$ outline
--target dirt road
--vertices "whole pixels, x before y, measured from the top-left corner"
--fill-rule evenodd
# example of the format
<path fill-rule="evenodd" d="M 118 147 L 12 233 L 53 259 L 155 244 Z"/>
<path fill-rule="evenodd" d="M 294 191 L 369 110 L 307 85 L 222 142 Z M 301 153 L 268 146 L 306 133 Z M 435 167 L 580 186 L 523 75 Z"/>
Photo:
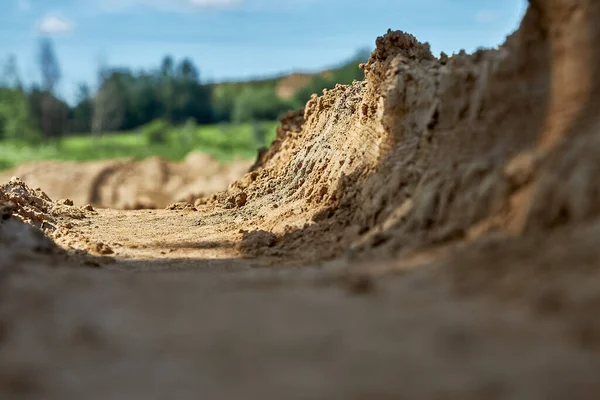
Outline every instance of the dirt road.
<path fill-rule="evenodd" d="M 0 188 L 0 386 L 1 398 L 46 399 L 167 398 L 266 399 L 594 399 L 600 397 L 600 220 L 600 116 L 600 50 L 595 44 L 600 37 L 600 3 L 593 0 L 533 0 L 520 28 L 500 49 L 437 58 L 411 35 L 393 31 L 381 38 L 365 69 L 366 81 L 339 87 L 311 100 L 303 111 L 284 117 L 275 143 L 250 171 L 224 191 L 164 210 L 124 211 L 89 207 L 77 202 L 58 202 L 16 180 Z"/>

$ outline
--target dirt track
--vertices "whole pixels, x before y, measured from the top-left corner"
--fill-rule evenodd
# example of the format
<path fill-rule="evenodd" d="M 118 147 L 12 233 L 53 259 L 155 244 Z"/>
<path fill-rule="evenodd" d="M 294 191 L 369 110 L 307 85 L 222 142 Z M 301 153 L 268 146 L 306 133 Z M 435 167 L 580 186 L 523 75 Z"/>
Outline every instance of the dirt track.
<path fill-rule="evenodd" d="M 17 180 L 0 189 L 0 285 L 0 394 L 7 398 L 86 399 L 124 398 L 365 399 L 427 398 L 438 399 L 595 399 L 600 397 L 600 227 L 599 223 L 600 121 L 600 49 L 595 45 L 600 37 L 600 3 L 593 0 L 533 0 L 521 27 L 500 49 L 437 59 L 412 36 L 394 31 L 377 40 L 377 48 L 365 68 L 367 81 L 337 88 L 309 102 L 303 113 L 291 113 L 282 122 L 276 142 L 251 171 L 223 192 L 167 210 L 120 211 L 58 204 Z"/>

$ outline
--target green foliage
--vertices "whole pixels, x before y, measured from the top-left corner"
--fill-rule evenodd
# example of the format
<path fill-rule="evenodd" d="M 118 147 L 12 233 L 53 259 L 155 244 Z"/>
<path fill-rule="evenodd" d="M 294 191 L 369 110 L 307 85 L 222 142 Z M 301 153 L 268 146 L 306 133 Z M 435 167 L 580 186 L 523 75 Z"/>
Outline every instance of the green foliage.
<path fill-rule="evenodd" d="M 359 64 L 368 60 L 369 55 L 369 51 L 365 50 L 361 50 L 349 61 L 334 69 L 327 74 L 315 75 L 307 85 L 297 91 L 293 98 L 298 107 L 303 107 L 313 94 L 321 95 L 324 89 L 333 89 L 336 84 L 341 84 L 348 85 L 353 83 L 353 81 L 360 81 L 364 80 L 364 72 L 359 68 Z"/>
<path fill-rule="evenodd" d="M 8 168 L 21 163 L 39 160 L 56 160 L 83 161 L 122 158 L 142 159 L 151 156 L 157 156 L 172 160 L 181 160 L 191 151 L 201 151 L 212 155 L 222 161 L 237 159 L 254 159 L 258 148 L 268 145 L 274 138 L 277 124 L 273 122 L 265 122 L 259 124 L 266 134 L 263 142 L 257 143 L 252 124 L 228 124 L 197 126 L 191 122 L 179 127 L 174 127 L 167 130 L 166 143 L 149 144 L 145 135 L 135 132 L 107 133 L 101 136 L 78 135 L 59 138 L 37 146 L 0 140 L 0 168 Z"/>
<path fill-rule="evenodd" d="M 252 130 L 253 136 L 255 141 L 258 146 L 262 146 L 267 144 L 269 133 L 269 128 L 266 124 L 258 122 L 254 122 L 252 125 Z"/>
<path fill-rule="evenodd" d="M 193 78 L 195 75 L 192 72 L 190 76 L 183 75 L 175 79 L 173 83 L 174 89 L 174 97 L 172 102 L 171 119 L 172 123 L 181 123 L 187 120 L 191 119 L 201 124 L 206 124 L 213 121 L 213 117 L 210 87 L 198 84 Z M 186 71 L 185 65 L 180 68 L 181 73 L 191 73 Z"/>
<path fill-rule="evenodd" d="M 280 98 L 276 93 L 274 88 L 266 87 L 256 89 L 246 89 L 236 98 L 231 117 L 233 121 L 238 123 L 268 120 L 276 120 L 293 107 L 291 103 Z"/>
<path fill-rule="evenodd" d="M 148 144 L 163 144 L 167 142 L 167 138 L 169 126 L 166 120 L 158 119 L 142 127 L 141 131 L 146 140 Z"/>
<path fill-rule="evenodd" d="M 180 127 L 172 129 L 168 137 L 170 146 L 185 148 L 190 148 L 194 147 L 196 134 L 199 129 L 194 119 L 188 119 L 184 125 Z"/>
<path fill-rule="evenodd" d="M 239 94 L 239 88 L 234 85 L 228 84 L 223 84 L 213 88 L 211 102 L 214 122 L 230 121 L 232 118 L 232 113 L 236 99 Z"/>
<path fill-rule="evenodd" d="M 31 121 L 37 131 L 39 131 L 45 139 L 59 137 L 66 133 L 68 126 L 69 106 L 64 102 L 59 99 L 50 92 L 34 87 L 30 92 L 28 98 Z"/>
<path fill-rule="evenodd" d="M 28 101 L 26 95 L 22 90 L 16 89 L 0 88 L 0 139 L 22 142 L 34 143 L 40 140 L 40 134 L 31 126 Z"/>
<path fill-rule="evenodd" d="M 64 155 L 56 144 L 50 142 L 35 144 L 31 144 L 20 141 L 0 141 L 0 169 L 10 168 L 25 162 L 40 160 L 62 159 Z"/>
<path fill-rule="evenodd" d="M 271 97 L 275 92 L 278 80 L 276 79 L 261 80 L 244 82 L 234 82 L 211 85 L 211 90 L 212 96 L 211 100 L 212 116 L 214 122 L 223 122 L 236 121 L 234 114 L 238 100 L 240 96 L 253 96 L 247 92 L 262 92 L 268 93 Z"/>
<path fill-rule="evenodd" d="M 276 123 L 272 122 L 289 110 L 302 107 L 313 93 L 321 93 L 324 88 L 333 88 L 336 83 L 349 84 L 364 77 L 357 64 L 366 60 L 368 53 L 360 54 L 351 61 L 325 73 L 317 75 L 290 99 L 282 99 L 276 94 L 280 78 L 217 84 L 201 83 L 199 71 L 188 58 L 178 62 L 167 56 L 155 69 L 136 71 L 122 69 L 102 70 L 98 91 L 94 94 L 83 84 L 79 89 L 75 105 L 71 107 L 55 95 L 52 91 L 60 79 L 60 69 L 50 42 L 42 43 L 40 62 L 43 78 L 42 87 L 34 86 L 26 90 L 21 86 L 15 59 L 11 59 L 0 76 L 0 169 L 22 162 L 41 159 L 84 160 L 123 157 L 140 158 L 155 155 L 175 160 L 183 157 L 191 150 L 205 151 L 221 159 L 240 157 L 253 159 L 256 149 L 267 145 L 274 137 Z M 130 131 L 131 133 L 109 133 L 116 131 Z M 82 135 L 65 137 L 76 132 Z M 90 132 L 99 133 L 91 137 Z"/>
<path fill-rule="evenodd" d="M 69 117 L 69 131 L 74 132 L 91 132 L 92 126 L 91 126 L 93 114 L 93 108 L 94 104 L 89 87 L 85 84 L 81 84 L 78 89 L 76 105 L 70 110 Z"/>
<path fill-rule="evenodd" d="M 2 69 L 2 74 L 0 77 L 0 84 L 2 87 L 16 89 L 22 89 L 22 82 L 20 76 L 16 57 L 13 55 L 9 55 Z"/>
<path fill-rule="evenodd" d="M 135 73 L 126 69 L 118 69 L 107 71 L 103 74 L 101 85 L 94 102 L 94 120 L 92 125 L 95 132 L 99 132 L 134 129 L 156 119 L 163 119 L 172 124 L 179 124 L 191 118 L 198 123 L 206 124 L 212 122 L 213 118 L 211 99 L 211 86 L 200 84 L 198 71 L 190 60 L 186 59 L 177 65 L 172 58 L 166 56 L 159 69 L 152 71 L 142 71 Z"/>
<path fill-rule="evenodd" d="M 297 105 L 297 108 L 302 108 L 310 99 L 313 94 L 321 95 L 324 89 L 331 89 L 336 86 L 332 80 L 320 75 L 318 75 L 313 77 L 309 83 L 297 91 L 293 98 Z"/>

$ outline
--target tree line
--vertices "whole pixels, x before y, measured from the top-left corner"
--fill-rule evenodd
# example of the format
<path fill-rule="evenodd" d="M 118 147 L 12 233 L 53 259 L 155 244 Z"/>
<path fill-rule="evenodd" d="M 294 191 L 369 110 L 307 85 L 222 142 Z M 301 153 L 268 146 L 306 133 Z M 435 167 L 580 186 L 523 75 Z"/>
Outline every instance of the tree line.
<path fill-rule="evenodd" d="M 51 41 L 47 38 L 40 41 L 38 59 L 41 81 L 28 87 L 21 82 L 15 57 L 9 58 L 2 72 L 0 83 L 0 139 L 33 142 L 51 139 L 70 134 L 97 134 L 135 129 L 158 120 L 170 125 L 176 125 L 191 121 L 197 124 L 209 124 L 227 122 L 239 123 L 256 121 L 275 120 L 288 110 L 302 108 L 313 93 L 319 93 L 326 88 L 333 88 L 336 83 L 348 84 L 355 80 L 362 80 L 363 75 L 357 65 L 369 56 L 365 51 L 359 52 L 353 59 L 324 75 L 316 75 L 290 98 L 281 98 L 277 93 L 278 78 L 249 82 L 214 84 L 202 82 L 199 70 L 190 59 L 176 60 L 169 56 L 164 57 L 157 67 L 145 70 L 133 71 L 126 68 L 103 68 L 99 71 L 98 88 L 93 92 L 87 84 L 79 85 L 74 105 L 69 105 L 56 92 L 62 78 L 60 66 Z"/>

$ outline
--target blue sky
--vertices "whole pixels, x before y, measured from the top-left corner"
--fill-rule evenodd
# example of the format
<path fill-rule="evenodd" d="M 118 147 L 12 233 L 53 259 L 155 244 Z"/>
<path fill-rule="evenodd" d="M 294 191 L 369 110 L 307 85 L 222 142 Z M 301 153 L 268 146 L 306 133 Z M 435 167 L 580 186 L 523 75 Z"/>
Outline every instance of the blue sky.
<path fill-rule="evenodd" d="M 77 82 L 95 83 L 99 64 L 136 68 L 157 66 L 164 55 L 171 54 L 176 58 L 191 57 L 200 70 L 202 79 L 219 80 L 238 79 L 298 70 L 318 70 L 349 58 L 360 48 L 373 48 L 376 37 L 389 29 L 401 29 L 415 35 L 419 40 L 430 42 L 435 53 L 444 51 L 450 54 L 463 48 L 470 52 L 478 47 L 492 47 L 501 43 L 507 34 L 515 30 L 525 10 L 526 0 L 233 0 L 0 0 L 4 9 L 0 13 L 0 61 L 12 54 L 16 56 L 23 81 L 30 82 L 40 79 L 36 62 L 37 45 L 40 35 L 52 36 L 63 74 L 60 92 L 67 98 L 72 98 Z"/>

